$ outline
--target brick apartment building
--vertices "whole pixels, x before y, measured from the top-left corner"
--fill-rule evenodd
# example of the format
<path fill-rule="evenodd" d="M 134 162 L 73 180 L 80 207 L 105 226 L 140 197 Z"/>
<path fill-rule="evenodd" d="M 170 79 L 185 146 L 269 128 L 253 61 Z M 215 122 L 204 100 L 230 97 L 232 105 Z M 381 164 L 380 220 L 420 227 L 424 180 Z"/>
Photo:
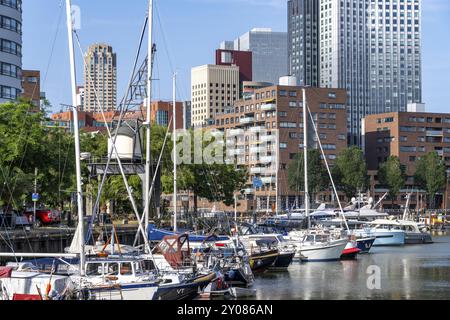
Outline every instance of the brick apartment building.
<path fill-rule="evenodd" d="M 380 186 L 377 179 L 377 171 L 381 163 L 385 162 L 389 156 L 397 156 L 405 167 L 408 178 L 405 190 L 401 191 L 403 199 L 397 199 L 397 203 L 405 203 L 404 197 L 407 192 L 413 191 L 412 200 L 412 207 L 416 206 L 418 200 L 421 201 L 423 197 L 423 190 L 419 190 L 414 181 L 414 176 L 416 169 L 416 163 L 418 159 L 430 152 L 436 152 L 442 157 L 446 164 L 449 173 L 450 171 L 450 114 L 444 114 L 420 112 L 394 112 L 367 116 L 364 120 L 364 130 L 365 152 L 372 183 L 372 190 L 379 196 L 387 191 Z M 447 207 L 447 200 L 448 196 L 442 195 L 438 195 L 438 200 L 443 206 Z"/>
<path fill-rule="evenodd" d="M 303 88 L 296 86 L 281 86 L 277 85 L 268 87 L 256 89 L 244 99 L 238 101 L 224 113 L 216 116 L 213 128 L 224 132 L 227 146 L 227 155 L 235 158 L 235 163 L 239 166 L 246 167 L 249 174 L 248 186 L 245 190 L 245 195 L 240 197 L 239 206 L 239 211 L 244 212 L 256 210 L 264 213 L 269 207 L 271 211 L 277 207 L 276 201 L 278 197 L 278 210 L 285 210 L 294 206 L 297 196 L 303 203 L 302 196 L 288 187 L 288 167 L 296 155 L 303 152 Z M 307 103 L 315 120 L 327 160 L 332 164 L 341 150 L 347 147 L 347 116 L 345 107 L 347 100 L 346 91 L 341 89 L 317 88 L 306 88 Z M 308 145 L 314 148 L 318 148 L 317 139 L 312 125 L 308 125 L 309 140 Z M 262 187 L 253 187 L 254 178 L 261 179 Z"/>
<path fill-rule="evenodd" d="M 40 107 L 41 96 L 40 85 L 40 71 L 34 70 L 22 70 L 22 86 L 23 90 L 21 96 L 30 101 L 38 110 Z"/>

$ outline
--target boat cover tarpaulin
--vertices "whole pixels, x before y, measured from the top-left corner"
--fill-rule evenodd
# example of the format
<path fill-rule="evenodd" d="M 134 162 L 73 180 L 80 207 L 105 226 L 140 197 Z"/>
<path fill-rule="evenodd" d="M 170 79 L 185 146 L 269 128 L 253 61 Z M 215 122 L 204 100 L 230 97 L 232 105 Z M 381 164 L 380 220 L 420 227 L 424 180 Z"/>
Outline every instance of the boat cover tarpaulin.
<path fill-rule="evenodd" d="M 14 294 L 12 300 L 15 301 L 35 301 L 42 300 L 41 296 L 39 295 L 20 294 Z"/>
<path fill-rule="evenodd" d="M 10 278 L 12 273 L 13 269 L 12 267 L 0 267 L 0 279 L 3 278 Z"/>

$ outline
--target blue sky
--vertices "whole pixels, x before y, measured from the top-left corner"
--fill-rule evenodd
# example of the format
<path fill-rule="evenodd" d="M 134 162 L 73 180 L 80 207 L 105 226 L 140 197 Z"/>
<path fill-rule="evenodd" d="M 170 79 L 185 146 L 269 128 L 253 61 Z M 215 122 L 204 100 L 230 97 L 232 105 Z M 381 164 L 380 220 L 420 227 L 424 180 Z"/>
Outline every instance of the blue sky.
<path fill-rule="evenodd" d="M 286 0 L 156 0 L 155 40 L 159 50 L 156 60 L 154 78 L 158 79 L 155 83 L 153 93 L 154 99 L 171 99 L 172 74 L 175 69 L 178 73 L 179 81 L 178 100 L 190 100 L 190 67 L 214 62 L 214 51 L 222 40 L 232 40 L 254 27 L 269 27 L 276 31 L 286 31 Z M 67 41 L 67 32 L 65 28 L 65 19 L 64 0 L 23 0 L 23 52 L 23 68 L 41 70 L 42 87 L 53 106 L 53 111 L 60 111 L 60 104 L 71 104 Z M 105 42 L 112 45 L 118 56 L 118 101 L 122 98 L 128 80 L 140 33 L 147 9 L 147 0 L 71 0 L 81 8 L 81 22 L 80 39 L 84 52 L 90 43 Z M 433 112 L 450 112 L 450 0 L 423 0 L 423 99 L 427 104 L 427 110 Z M 78 82 L 82 84 L 82 58 L 77 48 Z"/>

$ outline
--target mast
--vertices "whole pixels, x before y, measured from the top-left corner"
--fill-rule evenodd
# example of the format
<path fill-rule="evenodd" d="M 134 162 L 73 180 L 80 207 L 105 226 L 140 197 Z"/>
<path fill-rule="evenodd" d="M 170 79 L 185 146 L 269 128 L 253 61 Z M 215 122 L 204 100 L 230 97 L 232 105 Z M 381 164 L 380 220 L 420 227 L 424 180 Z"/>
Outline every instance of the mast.
<path fill-rule="evenodd" d="M 77 193 L 78 224 L 79 249 L 80 251 L 80 274 L 85 276 L 85 240 L 84 229 L 83 206 L 83 199 L 81 175 L 80 141 L 79 136 L 79 128 L 77 104 L 76 81 L 76 73 L 74 49 L 73 36 L 73 24 L 71 6 L 71 0 L 66 0 L 67 29 L 68 33 L 68 38 L 70 62 L 72 98 L 72 108 L 73 112 L 75 147 L 76 173 Z"/>
<path fill-rule="evenodd" d="M 302 89 L 303 95 L 303 121 L 304 143 L 304 181 L 305 187 L 304 185 L 305 191 L 305 212 L 308 223 L 308 230 L 311 226 L 309 215 L 310 206 L 309 199 L 308 175 L 308 134 L 307 129 L 308 131 L 307 118 L 307 109 L 306 92 L 305 88 Z"/>
<path fill-rule="evenodd" d="M 173 133 L 173 152 L 174 174 L 174 193 L 173 198 L 174 204 L 174 215 L 173 219 L 174 227 L 174 232 L 177 232 L 177 146 L 176 123 L 177 119 L 176 114 L 176 77 L 178 76 L 174 72 L 173 79 Z"/>
<path fill-rule="evenodd" d="M 145 189 L 145 230 L 146 236 L 148 233 L 149 218 L 150 206 L 150 195 L 148 194 L 150 189 L 151 158 L 151 98 L 153 66 L 152 62 L 153 46 L 153 0 L 149 0 L 148 25 L 148 44 L 147 71 L 148 69 L 147 81 L 146 122 L 146 154 Z"/>

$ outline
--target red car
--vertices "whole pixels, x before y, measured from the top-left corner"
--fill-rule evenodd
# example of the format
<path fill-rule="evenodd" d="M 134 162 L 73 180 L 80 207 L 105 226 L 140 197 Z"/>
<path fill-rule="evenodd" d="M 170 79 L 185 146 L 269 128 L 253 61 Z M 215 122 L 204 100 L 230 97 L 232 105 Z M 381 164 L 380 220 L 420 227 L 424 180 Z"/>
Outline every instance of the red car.
<path fill-rule="evenodd" d="M 60 223 L 61 221 L 61 217 L 60 212 L 56 210 L 44 209 L 37 209 L 36 212 L 36 220 L 35 225 L 39 227 L 40 226 L 47 226 Z M 32 209 L 24 212 L 24 214 L 28 219 L 29 221 L 33 221 L 34 213 Z"/>

